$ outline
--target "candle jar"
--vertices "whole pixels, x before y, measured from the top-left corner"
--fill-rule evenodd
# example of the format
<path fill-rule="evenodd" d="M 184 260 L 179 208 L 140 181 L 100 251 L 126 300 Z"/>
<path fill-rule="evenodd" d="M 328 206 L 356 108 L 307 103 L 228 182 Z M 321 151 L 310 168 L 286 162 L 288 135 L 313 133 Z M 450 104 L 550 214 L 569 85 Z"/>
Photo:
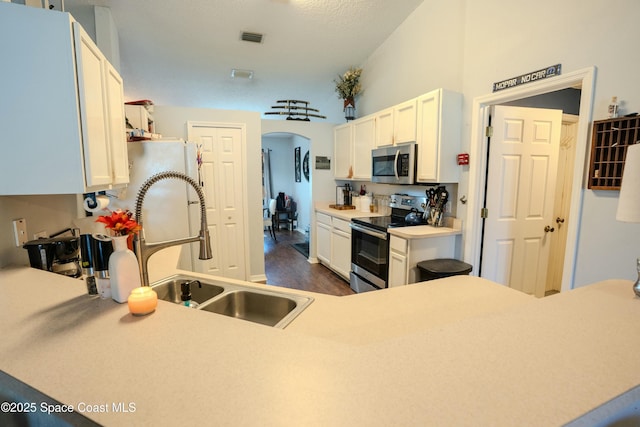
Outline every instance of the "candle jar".
<path fill-rule="evenodd" d="M 157 302 L 157 293 L 151 288 L 147 286 L 133 288 L 127 300 L 130 313 L 136 316 L 143 316 L 151 313 L 156 310 Z"/>

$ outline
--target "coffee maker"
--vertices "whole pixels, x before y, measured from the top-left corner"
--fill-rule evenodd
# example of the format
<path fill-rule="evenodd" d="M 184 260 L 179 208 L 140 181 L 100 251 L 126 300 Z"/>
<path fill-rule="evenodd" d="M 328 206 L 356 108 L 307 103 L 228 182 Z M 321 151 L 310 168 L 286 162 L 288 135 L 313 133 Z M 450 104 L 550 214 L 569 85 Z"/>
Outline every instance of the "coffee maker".
<path fill-rule="evenodd" d="M 80 265 L 79 238 L 76 236 L 67 236 L 63 237 L 54 237 L 43 239 L 32 240 L 24 244 L 23 248 L 27 250 L 31 267 L 72 277 L 80 277 L 82 273 Z"/>

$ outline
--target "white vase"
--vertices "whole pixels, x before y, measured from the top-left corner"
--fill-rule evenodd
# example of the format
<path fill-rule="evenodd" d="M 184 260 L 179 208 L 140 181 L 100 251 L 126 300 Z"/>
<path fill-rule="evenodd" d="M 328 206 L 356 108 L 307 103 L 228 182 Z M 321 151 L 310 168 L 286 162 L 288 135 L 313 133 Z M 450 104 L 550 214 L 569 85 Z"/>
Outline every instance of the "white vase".
<path fill-rule="evenodd" d="M 125 303 L 132 290 L 141 286 L 140 273 L 136 256 L 127 246 L 127 240 L 128 236 L 116 236 L 112 238 L 114 250 L 109 259 L 109 271 L 111 287 L 111 295 L 114 300 L 120 303 Z"/>

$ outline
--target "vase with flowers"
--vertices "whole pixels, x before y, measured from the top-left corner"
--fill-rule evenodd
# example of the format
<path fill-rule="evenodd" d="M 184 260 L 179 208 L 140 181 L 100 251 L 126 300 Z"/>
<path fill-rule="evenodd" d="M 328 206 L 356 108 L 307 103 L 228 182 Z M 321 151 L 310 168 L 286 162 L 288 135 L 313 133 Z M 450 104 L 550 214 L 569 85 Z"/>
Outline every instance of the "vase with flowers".
<path fill-rule="evenodd" d="M 347 121 L 355 119 L 355 98 L 362 90 L 360 79 L 362 72 L 361 68 L 350 67 L 343 75 L 339 75 L 337 80 L 334 80 L 336 87 L 336 91 L 338 95 L 344 102 L 344 107 L 345 117 Z"/>
<path fill-rule="evenodd" d="M 109 271 L 111 291 L 111 295 L 114 300 L 120 303 L 126 302 L 131 291 L 141 285 L 140 273 L 136 256 L 129 248 L 128 243 L 129 238 L 138 233 L 141 227 L 133 217 L 133 214 L 127 210 L 115 210 L 109 215 L 99 217 L 96 221 L 104 224 L 106 229 L 111 230 L 114 251 L 109 258 Z"/>

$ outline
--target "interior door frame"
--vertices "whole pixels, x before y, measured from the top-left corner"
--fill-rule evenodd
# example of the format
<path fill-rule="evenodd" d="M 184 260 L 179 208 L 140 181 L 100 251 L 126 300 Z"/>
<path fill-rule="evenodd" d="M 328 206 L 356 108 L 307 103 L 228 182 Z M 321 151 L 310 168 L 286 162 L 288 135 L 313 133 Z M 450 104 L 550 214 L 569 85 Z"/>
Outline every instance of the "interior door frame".
<path fill-rule="evenodd" d="M 500 92 L 484 95 L 474 98 L 472 108 L 470 156 L 474 161 L 470 162 L 467 213 L 463 230 L 465 238 L 464 249 L 464 259 L 474 265 L 479 265 L 482 245 L 482 226 L 480 213 L 485 197 L 485 192 L 488 145 L 488 138 L 485 134 L 485 130 L 488 125 L 491 106 L 573 87 L 580 86 L 581 91 L 578 128 L 569 219 L 567 221 L 567 242 L 565 252 L 561 291 L 564 292 L 573 288 L 580 221 L 582 214 L 583 187 L 585 180 L 585 167 L 589 144 L 589 131 L 592 118 L 592 111 L 596 72 L 596 66 L 590 67 L 527 85 L 517 87 Z"/>

